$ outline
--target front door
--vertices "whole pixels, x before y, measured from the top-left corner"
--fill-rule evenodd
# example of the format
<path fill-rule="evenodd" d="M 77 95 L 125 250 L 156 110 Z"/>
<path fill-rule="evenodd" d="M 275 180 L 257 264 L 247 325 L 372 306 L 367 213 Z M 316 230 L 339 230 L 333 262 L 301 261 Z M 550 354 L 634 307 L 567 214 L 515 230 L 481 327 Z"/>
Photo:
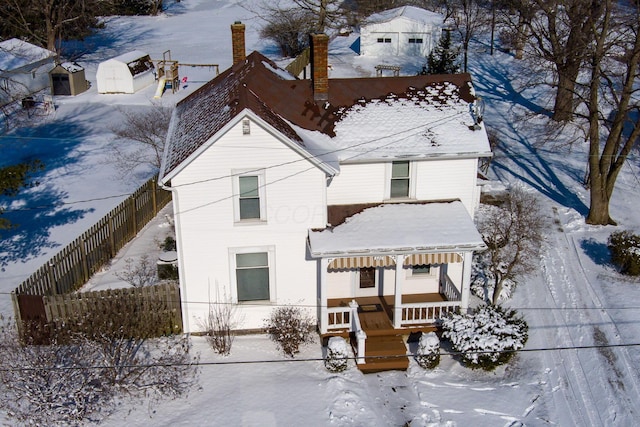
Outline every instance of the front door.
<path fill-rule="evenodd" d="M 374 267 L 362 267 L 356 273 L 355 288 L 355 293 L 356 297 L 374 296 L 378 296 L 379 276 L 379 269 Z"/>

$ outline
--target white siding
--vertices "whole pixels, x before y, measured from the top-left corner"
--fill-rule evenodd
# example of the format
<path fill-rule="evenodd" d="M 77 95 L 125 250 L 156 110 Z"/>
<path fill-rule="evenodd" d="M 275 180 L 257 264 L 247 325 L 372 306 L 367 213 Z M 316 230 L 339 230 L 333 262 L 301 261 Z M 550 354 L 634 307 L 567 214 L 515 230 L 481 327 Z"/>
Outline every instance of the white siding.
<path fill-rule="evenodd" d="M 382 202 L 385 198 L 386 172 L 386 167 L 385 163 L 365 163 L 361 164 L 344 164 L 340 166 L 340 174 L 333 179 L 327 191 L 327 204 L 332 205 Z"/>
<path fill-rule="evenodd" d="M 404 17 L 399 17 L 386 22 L 370 24 L 361 28 L 361 44 L 360 51 L 361 55 L 372 56 L 397 55 L 423 56 L 427 56 L 438 41 L 442 30 L 442 26 L 431 24 L 424 24 L 413 21 Z M 416 45 L 407 43 L 409 38 L 421 38 L 423 42 L 420 49 L 416 49 Z M 376 39 L 381 38 L 391 38 L 391 43 L 378 43 Z"/>
<path fill-rule="evenodd" d="M 475 210 L 476 197 L 477 159 L 453 159 L 451 160 L 437 160 L 414 162 L 413 165 L 416 169 L 416 198 L 419 200 L 431 200 L 460 199 L 472 217 Z"/>
<path fill-rule="evenodd" d="M 273 247 L 273 262 L 270 268 L 274 268 L 276 281 L 270 300 L 237 305 L 243 320 L 240 329 L 259 329 L 275 304 L 292 304 L 315 305 L 317 293 L 317 260 L 306 260 L 306 237 L 309 228 L 320 228 L 326 224 L 326 178 L 323 172 L 259 127 L 256 123 L 251 123 L 251 135 L 243 135 L 241 123 L 236 126 L 199 156 L 171 181 L 177 192 L 174 196 L 176 223 L 181 232 L 177 237 L 182 263 L 180 267 L 182 296 L 185 301 L 185 323 L 191 332 L 199 329 L 198 318 L 203 318 L 207 309 L 206 302 L 231 298 L 236 294 L 229 258 L 229 249 L 251 248 L 260 251 L 267 247 Z M 235 223 L 231 171 L 241 169 L 264 169 L 267 214 L 265 221 Z"/>
<path fill-rule="evenodd" d="M 477 159 L 450 159 L 448 160 L 424 160 L 411 162 L 411 174 L 413 181 L 412 186 L 415 190 L 415 200 L 437 200 L 460 199 L 472 216 L 478 200 L 476 184 L 477 166 Z M 365 203 L 376 203 L 388 200 L 390 173 L 390 162 L 380 163 L 346 164 L 341 165 L 340 174 L 333 179 L 327 191 L 327 201 L 329 205 L 335 205 Z"/>

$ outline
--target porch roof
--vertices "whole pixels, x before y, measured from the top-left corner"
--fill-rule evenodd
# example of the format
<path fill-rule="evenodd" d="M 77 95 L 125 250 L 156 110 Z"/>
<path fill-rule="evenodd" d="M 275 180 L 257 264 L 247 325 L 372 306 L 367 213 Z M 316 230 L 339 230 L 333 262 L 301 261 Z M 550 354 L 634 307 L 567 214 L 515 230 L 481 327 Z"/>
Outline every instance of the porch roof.
<path fill-rule="evenodd" d="M 464 252 L 486 249 L 484 243 L 464 205 L 459 201 L 421 204 L 385 204 L 366 209 L 350 217 L 343 223 L 335 227 L 309 232 L 309 246 L 312 257 L 337 257 L 370 254 L 370 255 L 447 252 L 456 251 Z"/>

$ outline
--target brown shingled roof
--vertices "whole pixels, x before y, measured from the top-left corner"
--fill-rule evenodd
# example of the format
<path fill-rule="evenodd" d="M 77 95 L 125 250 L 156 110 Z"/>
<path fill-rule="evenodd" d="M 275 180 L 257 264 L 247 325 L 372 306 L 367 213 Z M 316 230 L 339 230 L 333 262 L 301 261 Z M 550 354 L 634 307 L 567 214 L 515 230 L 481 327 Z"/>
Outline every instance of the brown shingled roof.
<path fill-rule="evenodd" d="M 330 79 L 328 101 L 317 104 L 313 99 L 311 82 L 290 76 L 262 54 L 254 51 L 242 62 L 231 67 L 180 102 L 175 109 L 169 132 L 168 144 L 163 166 L 162 177 L 170 173 L 243 110 L 249 109 L 291 140 L 303 146 L 301 139 L 289 123 L 333 137 L 336 122 L 340 120 L 341 113 L 360 102 L 384 98 L 390 94 L 401 96 L 409 94 L 416 96 L 416 89 L 440 85 L 446 81 L 458 87 L 458 96 L 467 102 L 473 102 L 474 98 L 471 92 L 471 79 L 468 74 L 448 75 L 425 75 L 397 77 Z M 442 92 L 439 100 L 444 103 L 449 95 Z"/>

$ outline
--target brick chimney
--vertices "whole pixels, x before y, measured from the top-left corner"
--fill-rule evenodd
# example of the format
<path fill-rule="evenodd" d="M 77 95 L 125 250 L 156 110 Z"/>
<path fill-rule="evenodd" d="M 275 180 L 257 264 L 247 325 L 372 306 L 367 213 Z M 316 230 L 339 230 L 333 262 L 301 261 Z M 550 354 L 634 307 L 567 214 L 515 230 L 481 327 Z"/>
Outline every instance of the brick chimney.
<path fill-rule="evenodd" d="M 233 65 L 242 62 L 246 59 L 245 46 L 245 25 L 240 22 L 241 21 L 237 21 L 231 25 L 232 41 L 232 47 Z"/>
<path fill-rule="evenodd" d="M 313 89 L 313 96 L 315 101 L 324 101 L 328 100 L 328 93 L 329 89 L 328 84 L 328 44 L 329 38 L 326 34 L 320 33 L 322 34 L 311 34 L 311 74 Z"/>

